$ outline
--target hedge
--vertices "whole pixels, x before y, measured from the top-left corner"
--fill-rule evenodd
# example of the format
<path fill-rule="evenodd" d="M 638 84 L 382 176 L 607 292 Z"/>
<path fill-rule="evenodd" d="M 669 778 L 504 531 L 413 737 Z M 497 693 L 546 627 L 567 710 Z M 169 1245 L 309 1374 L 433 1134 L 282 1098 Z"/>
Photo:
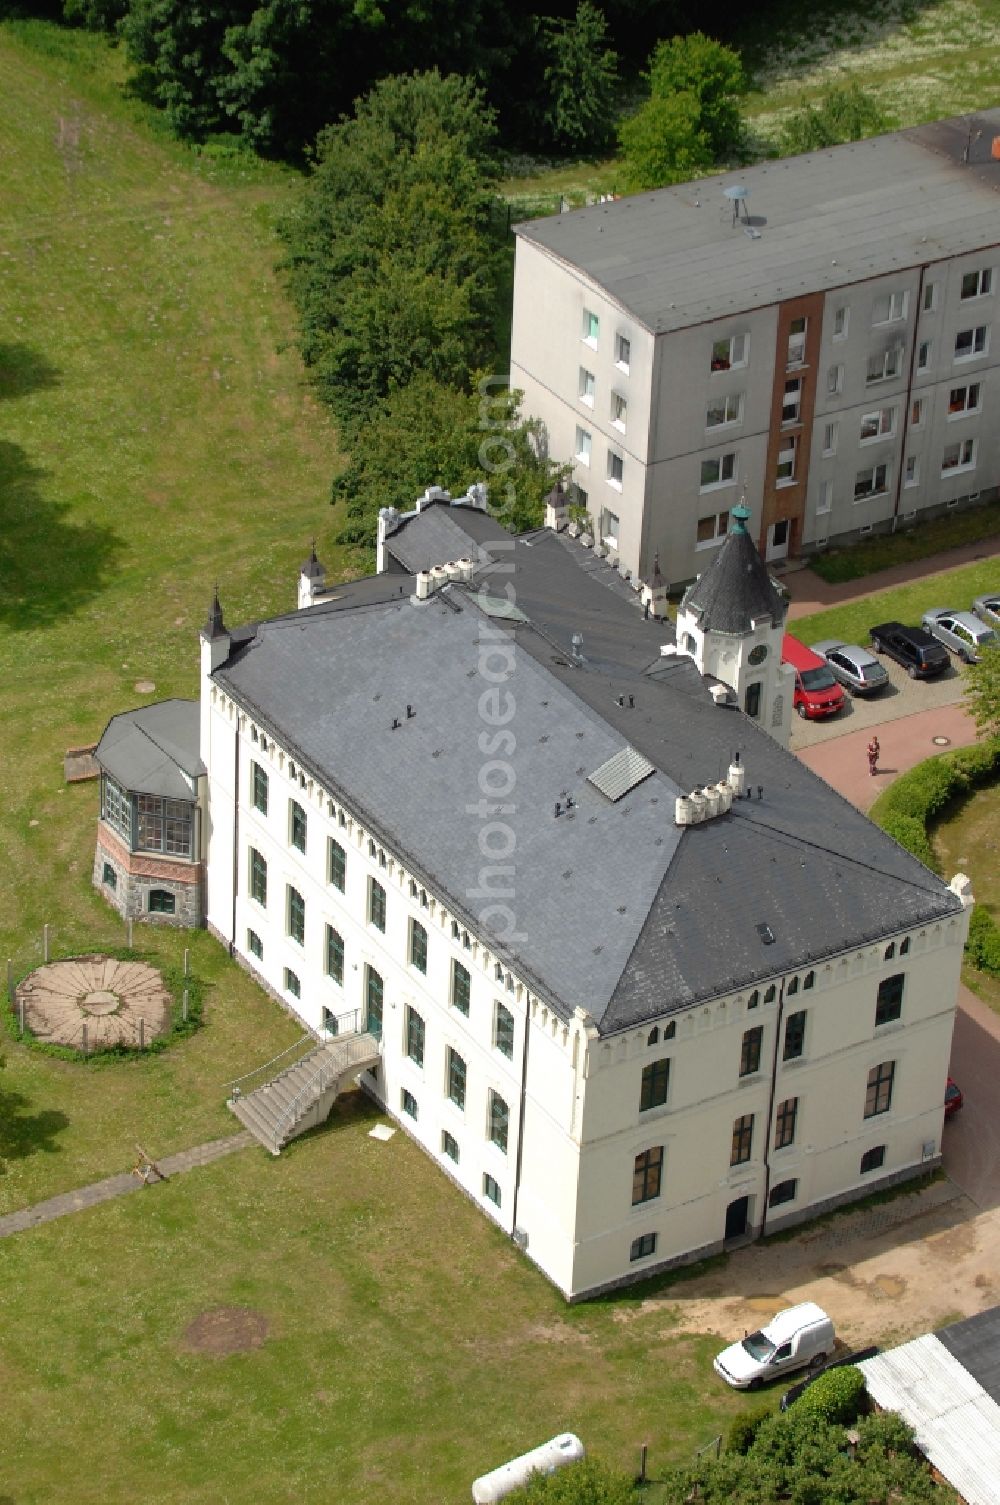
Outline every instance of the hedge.
<path fill-rule="evenodd" d="M 847 1426 L 854 1422 L 865 1406 L 866 1386 L 863 1374 L 857 1367 L 851 1365 L 828 1370 L 816 1379 L 793 1404 L 792 1410 L 798 1415 L 807 1414 L 833 1425 Z"/>
<path fill-rule="evenodd" d="M 748 1453 L 762 1424 L 774 1414 L 771 1405 L 763 1405 L 734 1417 L 729 1428 L 726 1441 L 726 1452 L 744 1455 Z"/>

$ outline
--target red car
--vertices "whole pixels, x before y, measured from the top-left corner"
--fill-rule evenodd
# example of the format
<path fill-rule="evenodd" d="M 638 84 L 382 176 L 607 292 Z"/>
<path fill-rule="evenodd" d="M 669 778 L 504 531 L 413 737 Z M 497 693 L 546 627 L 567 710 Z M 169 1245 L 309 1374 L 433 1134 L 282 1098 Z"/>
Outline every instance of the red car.
<path fill-rule="evenodd" d="M 947 1080 L 944 1107 L 945 1118 L 949 1118 L 955 1115 L 963 1105 L 963 1094 L 957 1083 L 949 1076 Z"/>

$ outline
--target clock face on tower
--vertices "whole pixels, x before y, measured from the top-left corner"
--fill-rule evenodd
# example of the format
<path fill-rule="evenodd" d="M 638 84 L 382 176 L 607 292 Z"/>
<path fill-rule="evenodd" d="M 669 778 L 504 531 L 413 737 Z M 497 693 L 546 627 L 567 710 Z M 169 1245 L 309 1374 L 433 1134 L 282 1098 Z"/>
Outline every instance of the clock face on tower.
<path fill-rule="evenodd" d="M 768 653 L 768 648 L 766 644 L 757 644 L 750 652 L 748 656 L 748 663 L 753 666 L 758 666 L 764 662 Z"/>

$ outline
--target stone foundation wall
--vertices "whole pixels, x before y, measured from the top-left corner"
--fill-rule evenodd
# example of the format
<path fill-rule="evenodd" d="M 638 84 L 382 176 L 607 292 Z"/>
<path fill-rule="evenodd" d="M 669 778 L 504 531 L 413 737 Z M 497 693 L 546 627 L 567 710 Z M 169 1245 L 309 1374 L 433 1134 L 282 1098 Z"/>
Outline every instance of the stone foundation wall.
<path fill-rule="evenodd" d="M 155 859 L 144 853 L 141 863 L 133 865 L 119 841 L 105 839 L 107 834 L 102 826 L 97 837 L 92 883 L 123 918 L 183 928 L 199 928 L 203 923 L 202 880 L 202 864 L 181 864 L 167 859 L 159 869 Z M 150 913 L 149 896 L 153 889 L 169 892 L 176 898 L 174 914 Z M 107 881 L 113 872 L 114 881 Z"/>

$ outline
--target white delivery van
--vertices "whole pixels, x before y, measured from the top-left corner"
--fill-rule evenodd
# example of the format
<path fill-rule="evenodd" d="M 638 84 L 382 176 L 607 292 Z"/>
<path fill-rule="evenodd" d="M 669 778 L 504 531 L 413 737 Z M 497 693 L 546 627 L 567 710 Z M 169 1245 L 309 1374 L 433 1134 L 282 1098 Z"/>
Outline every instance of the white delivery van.
<path fill-rule="evenodd" d="M 799 1368 L 821 1364 L 833 1355 L 835 1344 L 834 1324 L 818 1305 L 807 1301 L 778 1313 L 764 1329 L 751 1333 L 719 1354 L 714 1361 L 715 1371 L 731 1386 L 741 1389 L 756 1388 L 772 1379 Z"/>

